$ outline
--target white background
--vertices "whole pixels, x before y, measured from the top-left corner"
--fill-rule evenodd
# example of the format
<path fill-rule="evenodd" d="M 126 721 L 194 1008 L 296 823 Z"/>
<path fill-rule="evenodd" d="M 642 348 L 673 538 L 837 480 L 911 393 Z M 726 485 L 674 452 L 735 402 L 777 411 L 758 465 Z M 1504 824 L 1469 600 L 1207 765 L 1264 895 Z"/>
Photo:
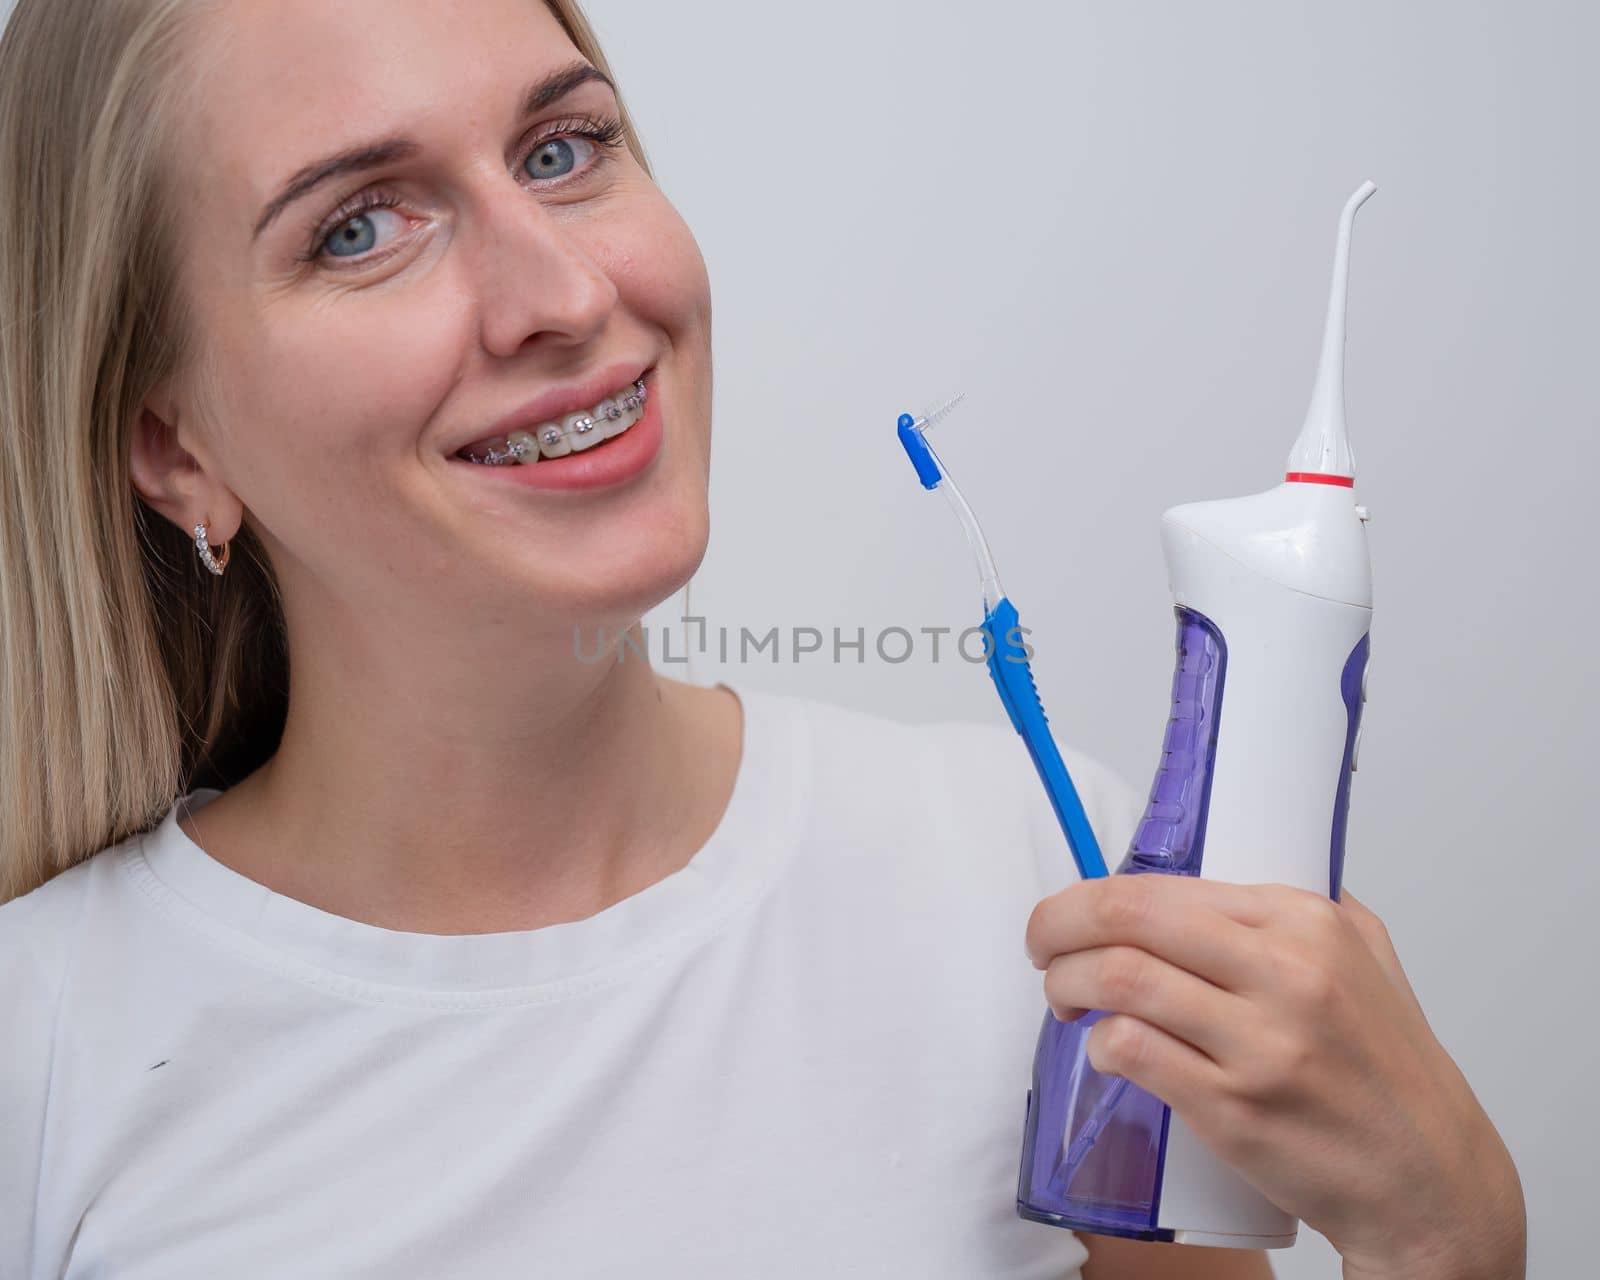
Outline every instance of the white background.
<path fill-rule="evenodd" d="M 1594 1274 L 1589 1234 L 1596 1191 L 1596 712 L 1594 487 L 1600 476 L 1596 387 L 1597 7 L 1579 3 L 1055 3 L 857 0 L 775 6 L 740 0 L 590 0 L 590 11 L 638 119 L 659 180 L 693 227 L 710 266 L 718 316 L 712 546 L 690 597 L 713 631 L 814 626 L 830 638 L 823 654 L 742 665 L 696 662 L 691 674 L 805 693 L 906 718 L 1004 719 L 982 666 L 931 660 L 926 637 L 907 663 L 882 662 L 870 642 L 883 627 L 968 626 L 981 620 L 971 558 L 944 500 L 921 490 L 894 438 L 895 417 L 963 388 L 969 396 L 934 437 L 979 515 L 1038 654 L 1034 667 L 1057 733 L 1148 786 L 1167 710 L 1173 629 L 1156 524 L 1168 504 L 1260 490 L 1278 481 L 1312 386 L 1339 208 L 1365 177 L 1380 187 L 1357 218 L 1349 304 L 1348 413 L 1373 550 L 1376 590 L 1371 691 L 1349 835 L 1347 884 L 1386 919 L 1433 1024 L 1505 1136 L 1522 1172 L 1531 1218 L 1531 1276 Z M 1329 1245 L 1305 1228 L 1299 1246 L 1273 1258 L 1285 1280 L 1338 1275 Z M 832 627 L 869 636 L 867 661 L 832 663 Z"/>

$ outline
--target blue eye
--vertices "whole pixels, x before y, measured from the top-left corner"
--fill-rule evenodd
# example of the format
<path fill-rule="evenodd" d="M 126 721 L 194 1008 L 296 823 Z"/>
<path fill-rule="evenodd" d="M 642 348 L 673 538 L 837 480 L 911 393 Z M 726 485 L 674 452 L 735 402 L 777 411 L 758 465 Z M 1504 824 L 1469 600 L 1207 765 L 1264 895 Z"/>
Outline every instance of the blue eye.
<path fill-rule="evenodd" d="M 550 137 L 531 153 L 526 163 L 528 172 L 533 176 L 545 179 L 558 178 L 566 175 L 582 164 L 583 157 L 574 155 L 574 144 L 594 150 L 594 144 L 583 138 L 574 136 Z"/>
<path fill-rule="evenodd" d="M 345 222 L 330 235 L 324 245 L 333 257 L 357 256 L 370 251 L 373 245 L 373 220 L 364 213 Z"/>
<path fill-rule="evenodd" d="M 373 215 L 398 208 L 399 201 L 392 196 L 381 193 L 370 193 L 359 198 L 356 205 L 342 214 L 342 220 L 330 231 L 319 236 L 309 253 L 307 261 L 319 256 L 325 251 L 332 257 L 356 258 L 367 254 L 371 249 L 375 232 Z"/>

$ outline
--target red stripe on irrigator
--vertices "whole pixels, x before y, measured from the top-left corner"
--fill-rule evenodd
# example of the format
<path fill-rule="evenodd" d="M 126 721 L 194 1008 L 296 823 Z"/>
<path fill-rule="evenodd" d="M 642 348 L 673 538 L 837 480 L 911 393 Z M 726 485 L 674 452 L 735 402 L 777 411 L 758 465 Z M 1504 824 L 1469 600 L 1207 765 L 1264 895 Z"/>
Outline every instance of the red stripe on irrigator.
<path fill-rule="evenodd" d="M 1348 487 L 1353 487 L 1353 478 L 1349 477 L 1319 473 L 1297 472 L 1287 472 L 1285 478 L 1287 482 L 1298 482 L 1317 483 Z"/>

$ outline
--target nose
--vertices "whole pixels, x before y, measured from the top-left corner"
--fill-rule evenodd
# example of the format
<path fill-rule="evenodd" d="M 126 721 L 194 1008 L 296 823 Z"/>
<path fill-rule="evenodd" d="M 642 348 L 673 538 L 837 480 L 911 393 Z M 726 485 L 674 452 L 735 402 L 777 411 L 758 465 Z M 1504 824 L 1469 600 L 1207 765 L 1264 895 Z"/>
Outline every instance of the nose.
<path fill-rule="evenodd" d="M 573 211 L 570 220 L 555 216 L 523 186 L 513 180 L 496 184 L 477 204 L 482 232 L 475 266 L 484 348 L 496 356 L 513 356 L 532 341 L 562 346 L 587 343 L 603 330 L 620 297 L 616 285 L 587 250 L 580 234 L 583 214 Z"/>

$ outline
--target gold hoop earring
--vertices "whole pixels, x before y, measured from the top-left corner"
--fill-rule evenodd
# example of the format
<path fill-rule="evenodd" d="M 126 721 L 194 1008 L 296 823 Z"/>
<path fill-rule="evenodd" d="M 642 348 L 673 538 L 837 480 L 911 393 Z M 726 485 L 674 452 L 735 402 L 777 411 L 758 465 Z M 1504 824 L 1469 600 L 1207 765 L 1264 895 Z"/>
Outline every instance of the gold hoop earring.
<path fill-rule="evenodd" d="M 203 522 L 194 526 L 194 539 L 197 552 L 201 561 L 212 574 L 221 576 L 228 564 L 231 548 L 228 543 L 222 544 L 220 558 L 214 555 L 207 538 L 207 525 Z"/>

